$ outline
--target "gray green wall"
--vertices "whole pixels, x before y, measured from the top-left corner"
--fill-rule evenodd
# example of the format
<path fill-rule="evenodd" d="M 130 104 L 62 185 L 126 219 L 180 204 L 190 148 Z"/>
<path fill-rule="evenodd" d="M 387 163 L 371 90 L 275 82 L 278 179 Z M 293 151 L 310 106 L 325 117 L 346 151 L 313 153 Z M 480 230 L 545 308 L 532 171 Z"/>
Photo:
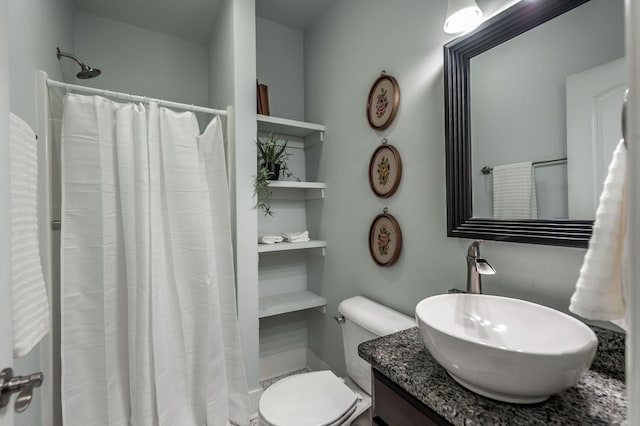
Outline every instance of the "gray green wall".
<path fill-rule="evenodd" d="M 256 17 L 256 48 L 257 78 L 260 82 L 268 85 L 270 109 L 270 115 L 278 117 L 299 120 L 304 120 L 304 75 L 303 32 L 293 29 L 260 17 Z"/>
<path fill-rule="evenodd" d="M 39 69 L 47 72 L 50 78 L 61 80 L 67 69 L 56 59 L 55 50 L 56 46 L 73 51 L 74 47 L 73 5 L 71 0 L 8 0 L 8 19 L 10 98 L 10 110 L 35 127 L 35 87 L 34 72 Z M 48 421 L 43 424 L 53 424 L 51 417 L 59 416 L 59 411 L 55 410 L 50 400 L 43 401 L 43 390 L 35 392 L 34 402 L 28 410 L 21 414 L 15 414 L 15 426 L 38 426 L 42 424 L 43 417 Z M 43 370 L 40 355 L 42 348 L 39 344 L 26 356 L 15 361 L 14 368 L 18 374 L 27 374 Z M 49 379 L 43 386 L 51 386 L 53 382 Z M 1 60 L 7 60 L 4 56 Z"/>
<path fill-rule="evenodd" d="M 8 5 L 7 0 L 0 0 L 0 59 L 0 81 L 0 137 L 6 141 L 9 135 L 9 118 L 10 104 L 9 95 L 10 85 L 8 60 L 3 59 L 9 57 L 8 28 Z M 11 286 L 10 240 L 11 236 L 10 225 L 11 219 L 9 209 L 4 208 L 0 210 L 0 292 L 5 295 L 9 293 Z M 10 202 L 10 190 L 9 183 L 10 179 L 9 144 L 4 142 L 0 147 L 0 203 L 6 207 Z M 9 297 L 2 297 L 0 301 L 0 338 L 5 342 L 10 341 L 10 324 L 12 320 L 11 301 Z M 6 366 L 11 364 L 13 359 L 13 348 L 9 345 L 1 345 L 0 350 L 0 365 Z M 14 426 L 13 411 L 4 409 L 0 417 L 0 426 Z"/>
<path fill-rule="evenodd" d="M 96 78 L 82 81 L 84 85 L 197 105 L 207 105 L 209 97 L 208 81 L 209 54 L 207 45 L 183 40 L 175 37 L 86 13 L 77 11 L 75 15 L 75 52 L 85 63 L 102 70 L 102 75 Z"/>
<path fill-rule="evenodd" d="M 208 56 L 209 64 L 209 102 L 209 106 L 219 109 L 223 109 L 230 105 L 233 105 L 234 72 L 233 61 L 234 54 L 233 49 L 233 21 L 231 0 L 225 0 L 221 2 L 220 8 L 212 26 L 213 31 L 210 39 Z"/>
<path fill-rule="evenodd" d="M 9 16 L 9 60 L 11 89 L 10 93 L 11 111 L 23 118 L 31 125 L 35 127 L 35 112 L 34 71 L 39 69 L 47 72 L 50 78 L 61 80 L 63 73 L 63 69 L 56 57 L 56 47 L 73 51 L 74 43 L 73 5 L 71 0 L 8 0 Z"/>
<path fill-rule="evenodd" d="M 317 179 L 327 182 L 327 198 L 309 220 L 329 243 L 325 260 L 311 263 L 310 286 L 328 299 L 328 314 L 310 316 L 309 347 L 339 372 L 345 372 L 340 329 L 332 318 L 340 301 L 353 295 L 362 294 L 412 316 L 417 301 L 453 287 L 464 288 L 466 276 L 465 252 L 469 241 L 446 237 L 446 207 L 443 91 L 443 45 L 453 38 L 442 31 L 447 3 L 441 0 L 351 0 L 347 2 L 334 2 L 305 33 L 305 120 L 325 124 L 327 128 L 324 144 L 307 151 L 307 171 L 318 162 Z M 498 269 L 498 274 L 484 279 L 484 292 L 528 299 L 566 311 L 585 250 L 493 242 L 485 242 L 481 252 Z M 367 175 L 368 162 L 381 137 L 386 137 L 400 152 L 403 162 L 403 178 L 397 193 L 389 199 L 379 199 L 370 191 Z M 398 220 L 403 230 L 403 247 L 400 259 L 394 266 L 386 268 L 377 267 L 369 255 L 367 243 L 370 222 L 386 206 Z M 366 99 L 371 85 L 382 69 L 395 77 L 401 88 L 401 100 L 398 114 L 393 124 L 384 131 L 374 131 L 368 125 L 365 116 Z M 504 1 L 477 1 L 487 16 L 504 5 Z"/>
<path fill-rule="evenodd" d="M 256 65 L 255 0 L 223 0 L 216 18 L 212 18 L 212 34 L 209 46 L 209 97 L 210 105 L 219 108 L 233 105 L 233 117 L 228 121 L 231 135 L 228 148 L 232 227 L 236 255 L 235 259 L 237 287 L 239 323 L 252 408 L 256 407 L 260 388 L 258 382 L 258 283 L 257 270 L 258 258 L 256 249 L 257 229 L 254 206 L 253 189 L 256 149 L 253 143 L 257 130 L 255 118 L 256 108 Z"/>

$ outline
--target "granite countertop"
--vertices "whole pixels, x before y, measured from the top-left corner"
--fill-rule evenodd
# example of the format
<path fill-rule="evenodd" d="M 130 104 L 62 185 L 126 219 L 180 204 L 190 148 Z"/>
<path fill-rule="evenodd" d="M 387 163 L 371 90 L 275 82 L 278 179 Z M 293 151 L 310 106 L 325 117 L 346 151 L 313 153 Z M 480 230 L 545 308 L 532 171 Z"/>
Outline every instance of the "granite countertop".
<path fill-rule="evenodd" d="M 531 405 L 519 405 L 500 402 L 475 394 L 455 382 L 430 354 L 424 344 L 416 327 L 363 343 L 359 347 L 359 355 L 375 368 L 452 424 L 457 425 L 614 425 L 626 423 L 627 404 L 624 377 L 624 335 L 592 326 L 598 337 L 598 349 L 592 366 L 582 377 L 577 385 L 540 403 Z"/>

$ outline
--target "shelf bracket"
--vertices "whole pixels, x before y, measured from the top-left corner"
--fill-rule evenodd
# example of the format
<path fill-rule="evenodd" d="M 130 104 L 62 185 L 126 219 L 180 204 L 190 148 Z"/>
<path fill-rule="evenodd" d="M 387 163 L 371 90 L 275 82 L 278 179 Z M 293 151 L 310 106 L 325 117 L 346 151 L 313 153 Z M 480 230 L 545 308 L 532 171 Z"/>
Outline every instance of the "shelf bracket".
<path fill-rule="evenodd" d="M 323 142 L 324 142 L 324 131 L 317 131 L 305 137 L 305 138 L 304 148 L 305 150 L 315 146 Z"/>
<path fill-rule="evenodd" d="M 309 200 L 324 199 L 325 197 L 325 189 L 323 188 L 309 188 L 305 189 L 305 200 Z"/>
<path fill-rule="evenodd" d="M 321 247 L 319 248 L 315 248 L 309 249 L 307 250 L 308 254 L 313 255 L 325 257 L 326 255 L 326 247 Z"/>
<path fill-rule="evenodd" d="M 322 314 L 326 314 L 326 305 L 322 305 L 324 306 L 321 306 L 314 308 L 313 309 L 321 313 Z"/>

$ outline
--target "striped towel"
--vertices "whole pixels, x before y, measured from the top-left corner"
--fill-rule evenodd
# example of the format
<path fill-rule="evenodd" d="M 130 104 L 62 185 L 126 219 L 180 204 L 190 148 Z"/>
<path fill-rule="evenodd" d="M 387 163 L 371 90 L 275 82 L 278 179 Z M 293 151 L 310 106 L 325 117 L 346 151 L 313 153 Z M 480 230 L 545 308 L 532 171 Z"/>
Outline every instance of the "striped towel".
<path fill-rule="evenodd" d="M 286 242 L 297 243 L 302 242 L 306 242 L 310 241 L 309 234 L 309 232 L 305 230 L 306 231 L 294 232 L 286 232 L 282 234 L 283 237 Z"/>
<path fill-rule="evenodd" d="M 283 241 L 283 237 L 279 235 L 258 234 L 258 243 L 261 244 L 270 244 L 279 243 Z"/>
<path fill-rule="evenodd" d="M 498 166 L 494 167 L 493 172 L 493 214 L 494 218 L 505 219 L 536 219 L 538 215 L 535 183 L 535 179 L 532 162 L 524 162 Z"/>
<path fill-rule="evenodd" d="M 14 359 L 27 354 L 49 330 L 49 307 L 41 264 L 39 247 L 37 213 L 38 177 L 37 146 L 35 133 L 24 121 L 12 113 L 10 119 L 10 165 L 11 253 L 11 272 L 13 319 L 13 345 Z"/>
<path fill-rule="evenodd" d="M 610 320 L 627 331 L 625 289 L 628 285 L 630 260 L 628 243 L 625 239 L 627 226 L 626 215 L 627 196 L 626 192 L 627 178 L 626 168 L 627 152 L 623 140 L 618 143 L 612 159 L 599 201 L 593 231 L 576 286 L 575 292 L 571 298 L 570 311 L 588 319 L 599 320 Z"/>

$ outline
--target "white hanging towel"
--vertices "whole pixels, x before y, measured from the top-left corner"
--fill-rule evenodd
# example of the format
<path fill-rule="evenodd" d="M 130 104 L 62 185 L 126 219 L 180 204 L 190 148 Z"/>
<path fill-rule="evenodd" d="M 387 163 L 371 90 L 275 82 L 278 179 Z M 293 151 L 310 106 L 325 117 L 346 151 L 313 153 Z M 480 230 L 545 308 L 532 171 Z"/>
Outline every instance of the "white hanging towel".
<path fill-rule="evenodd" d="M 283 241 L 283 237 L 279 235 L 275 235 L 259 234 L 258 239 L 258 243 L 261 244 L 270 244 L 279 243 Z"/>
<path fill-rule="evenodd" d="M 49 332 L 49 307 L 40 258 L 38 234 L 37 207 L 38 171 L 36 135 L 27 123 L 12 113 L 10 117 L 10 159 L 11 235 L 11 269 L 13 324 L 13 348 L 14 358 L 25 355 Z"/>
<path fill-rule="evenodd" d="M 626 178 L 626 148 L 623 141 L 620 141 L 615 149 L 598 205 L 593 231 L 576 286 L 569 308 L 574 313 L 588 319 L 611 321 L 625 329 L 625 299 L 624 295 L 629 264 L 627 244 L 625 240 Z"/>
<path fill-rule="evenodd" d="M 534 172 L 532 162 L 523 162 L 493 167 L 493 196 L 494 200 L 493 204 L 494 218 L 505 219 L 537 219 L 537 204 Z"/>
<path fill-rule="evenodd" d="M 304 230 L 306 231 L 296 232 L 286 232 L 282 235 L 285 241 L 293 243 L 302 242 L 306 242 L 310 241 L 309 235 L 308 231 Z"/>

